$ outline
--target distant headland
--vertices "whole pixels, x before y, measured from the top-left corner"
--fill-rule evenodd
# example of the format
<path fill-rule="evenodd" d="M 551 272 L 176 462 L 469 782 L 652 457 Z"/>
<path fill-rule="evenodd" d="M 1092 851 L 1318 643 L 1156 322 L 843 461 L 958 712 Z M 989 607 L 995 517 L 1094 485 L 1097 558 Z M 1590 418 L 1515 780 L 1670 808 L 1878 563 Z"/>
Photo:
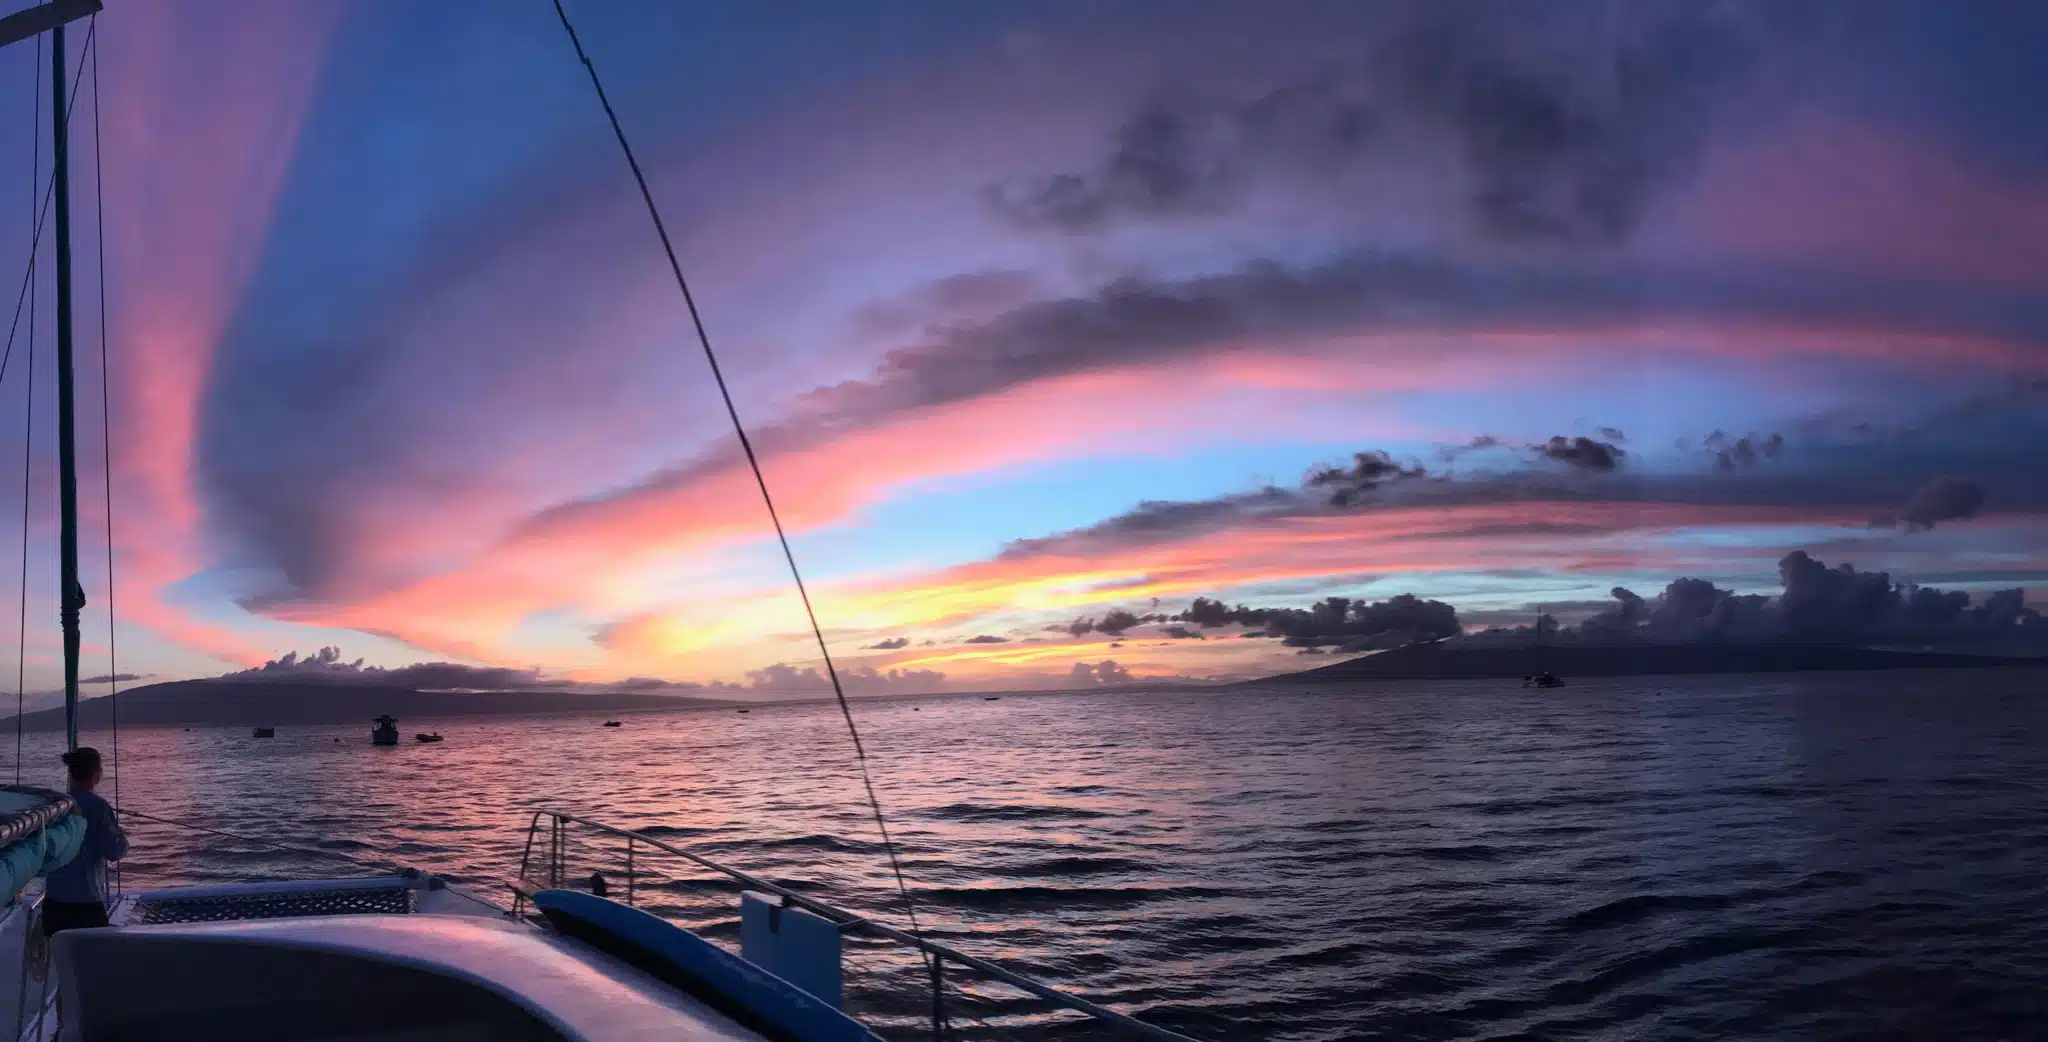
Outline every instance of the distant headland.
<path fill-rule="evenodd" d="M 370 719 L 386 713 L 403 720 L 422 719 L 584 713 L 618 713 L 706 708 L 734 704 L 716 699 L 664 695 L 526 690 L 483 692 L 422 690 L 408 686 L 331 680 L 269 680 L 233 678 L 180 681 L 152 684 L 120 693 L 119 720 L 122 727 L 203 726 L 285 726 L 360 723 L 367 727 Z M 102 696 L 79 703 L 80 726 L 91 730 L 111 726 L 114 706 Z M 23 729 L 34 731 L 61 730 L 66 726 L 62 707 L 24 714 Z"/>
<path fill-rule="evenodd" d="M 1738 642 L 1698 641 L 1682 643 L 1624 642 L 1607 644 L 1561 643 L 1544 648 L 1542 668 L 1565 678 L 1664 675 L 1920 669 L 1986 668 L 2048 664 L 2048 659 L 1920 651 L 1883 650 L 1849 645 L 1784 642 Z M 1519 678 L 1538 670 L 1530 647 L 1504 644 L 1474 644 L 1448 640 L 1411 645 L 1311 669 L 1272 676 L 1251 683 L 1326 683 L 1386 680 Z"/>

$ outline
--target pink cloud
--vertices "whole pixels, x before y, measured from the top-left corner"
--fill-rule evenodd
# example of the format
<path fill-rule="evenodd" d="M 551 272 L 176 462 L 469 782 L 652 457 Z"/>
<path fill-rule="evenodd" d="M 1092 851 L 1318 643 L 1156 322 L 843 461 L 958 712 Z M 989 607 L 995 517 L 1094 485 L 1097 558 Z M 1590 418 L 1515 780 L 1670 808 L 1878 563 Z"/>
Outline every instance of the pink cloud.
<path fill-rule="evenodd" d="M 1862 516 L 1822 509 L 1768 506 L 1705 507 L 1666 503 L 1545 502 L 1492 504 L 1439 509 L 1400 509 L 1290 519 L 1135 546 L 1092 546 L 1068 552 L 1001 557 L 938 570 L 917 570 L 833 584 L 815 592 L 828 625 L 848 630 L 838 648 L 871 634 L 934 633 L 940 644 L 861 658 L 865 664 L 941 669 L 965 679 L 1014 673 L 1046 660 L 1126 655 L 1107 644 L 1146 645 L 1148 637 L 1070 639 L 1062 635 L 990 645 L 960 645 L 958 635 L 1024 625 L 1026 629 L 1112 606 L 1142 605 L 1154 598 L 1178 604 L 1197 596 L 1226 596 L 1247 586 L 1374 574 L 1456 573 L 1537 567 L 1561 573 L 1642 570 L 1677 571 L 1731 561 L 1727 549 L 1693 552 L 1660 544 L 1663 536 L 1704 529 L 1764 532 L 1787 525 L 1861 527 Z M 789 631 L 799 620 L 784 591 L 721 599 L 715 608 L 638 613 L 610 633 L 603 674 L 686 670 L 707 676 L 749 667 L 766 635 Z M 1227 672 L 1272 657 L 1267 645 L 1229 650 L 1241 642 L 1186 643 L 1131 651 L 1129 659 L 1163 673 L 1200 661 Z M 1538 521 L 1553 528 L 1513 531 Z M 1411 592 L 1430 593 L 1425 579 Z"/>
<path fill-rule="evenodd" d="M 1378 511 L 1287 519 L 1139 546 L 1113 545 L 989 560 L 929 574 L 898 577 L 864 587 L 850 586 L 834 591 L 835 619 L 876 628 L 953 625 L 1003 611 L 1036 609 L 1066 611 L 1145 600 L 1209 595 L 1252 584 L 1368 573 L 1427 573 L 1570 564 L 1598 557 L 1610 571 L 1622 560 L 1643 561 L 1645 553 L 1616 555 L 1601 549 L 1621 538 L 1690 528 L 1862 522 L 1846 512 L 1775 506 L 1706 507 L 1663 503 L 1547 502 Z M 1584 528 L 1580 531 L 1507 530 L 1536 523 Z"/>
<path fill-rule="evenodd" d="M 1870 331 L 1695 327 L 1673 324 L 1587 331 L 1380 334 L 1336 339 L 1305 352 L 1247 348 L 1196 355 L 1178 364 L 1100 370 L 1021 384 L 984 396 L 844 426 L 799 448 L 766 456 L 765 469 L 788 527 L 801 532 L 847 523 L 868 509 L 927 485 L 1034 463 L 1170 444 L 1177 449 L 1241 441 L 1250 433 L 1280 441 L 1327 437 L 1330 407 L 1353 415 L 1376 395 L 1431 389 L 1467 390 L 1538 379 L 1575 360 L 1646 350 L 1688 354 L 1707 342 L 1716 352 L 1765 360 L 1786 350 L 1863 355 L 1922 349 L 1927 343 Z M 550 510 L 443 571 L 384 590 L 281 604 L 265 609 L 273 618 L 389 634 L 423 648 L 493 662 L 524 664 L 524 653 L 505 641 L 534 612 L 567 607 L 601 617 L 662 615 L 629 580 L 651 566 L 766 538 L 768 529 L 750 473 L 729 457 L 724 465 L 700 467 L 611 495 Z M 1296 556 L 1321 530 L 1311 523 L 1279 545 L 1228 543 L 1204 566 L 1199 545 L 1178 550 L 1170 568 L 1144 557 L 1088 562 L 1017 586 L 1004 578 L 949 577 L 927 592 L 899 591 L 894 595 L 924 608 L 857 607 L 911 623 L 980 612 L 1031 589 L 1142 576 L 1149 595 L 1205 593 L 1231 583 L 1330 574 Z M 1372 560 L 1342 566 L 1430 569 L 1508 563 L 1515 555 L 1506 544 L 1479 542 L 1468 546 L 1379 545 Z M 416 542 L 424 532 L 487 531 L 502 521 L 498 502 L 444 500 L 433 523 L 390 533 Z M 1680 523 L 1704 523 L 1722 515 L 1705 508 L 1614 505 L 1639 520 L 1669 509 Z M 1346 435 L 1364 438 L 1431 437 L 1379 418 L 1373 429 L 1347 428 Z M 380 529 L 365 529 L 359 558 L 379 559 Z M 617 649 L 658 645 L 626 628 L 614 634 Z M 1782 516 L 1760 507 L 1731 513 L 1729 523 Z M 1343 526 L 1340 538 L 1377 546 L 1366 530 Z M 1077 606 L 1108 598 L 1062 593 Z"/>
<path fill-rule="evenodd" d="M 1275 438 L 1313 435 L 1308 418 L 1293 421 L 1263 394 L 1237 392 L 1227 378 L 1210 378 L 1197 369 L 1184 382 L 1165 386 L 1157 373 L 1136 370 L 1096 373 L 1036 383 L 982 399 L 924 410 L 765 460 L 765 469 L 786 524 L 798 532 L 838 524 L 910 487 L 1128 444 L 1137 452 L 1149 438 L 1170 438 L 1181 447 L 1242 437 L 1246 416 L 1258 416 Z M 494 661 L 519 654 L 497 644 L 531 612 L 570 604 L 613 613 L 632 607 L 613 600 L 607 589 L 664 558 L 701 554 L 766 537 L 769 529 L 752 476 L 734 462 L 681 481 L 662 483 L 619 497 L 570 507 L 542 518 L 455 569 L 386 592 L 337 603 L 291 603 L 265 609 L 276 619 L 387 632 L 422 647 Z M 1401 428 L 1388 426 L 1367 435 L 1399 436 Z"/>
<path fill-rule="evenodd" d="M 195 573 L 206 560 L 191 473 L 198 403 L 213 351 L 250 278 L 312 94 L 336 8 L 298 4 L 245 5 L 159 1 L 125 4 L 98 27 L 108 59 L 101 73 L 110 335 L 116 408 L 113 453 L 118 479 L 115 537 L 120 542 L 123 614 L 182 644 L 237 663 L 259 662 L 266 656 L 231 631 L 194 622 L 163 599 L 166 587 Z"/>
<path fill-rule="evenodd" d="M 1718 153 L 1697 178 L 1697 191 L 1676 199 L 1658 237 L 1666 246 L 1726 258 L 1791 261 L 1849 270 L 1867 270 L 1946 282 L 2035 290 L 2048 286 L 2048 185 L 2004 175 L 1983 165 L 1972 167 L 1953 145 L 1810 112 L 1774 135 Z"/>

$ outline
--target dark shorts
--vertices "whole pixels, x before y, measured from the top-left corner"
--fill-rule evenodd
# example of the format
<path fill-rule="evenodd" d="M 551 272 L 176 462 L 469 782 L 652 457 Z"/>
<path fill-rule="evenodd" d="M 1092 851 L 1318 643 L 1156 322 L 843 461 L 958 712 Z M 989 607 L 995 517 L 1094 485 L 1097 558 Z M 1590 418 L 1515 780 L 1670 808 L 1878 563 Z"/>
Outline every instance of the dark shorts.
<path fill-rule="evenodd" d="M 45 901 L 42 911 L 42 933 L 47 937 L 68 929 L 107 927 L 109 923 L 105 905 L 99 902 L 88 902 L 78 903 Z"/>

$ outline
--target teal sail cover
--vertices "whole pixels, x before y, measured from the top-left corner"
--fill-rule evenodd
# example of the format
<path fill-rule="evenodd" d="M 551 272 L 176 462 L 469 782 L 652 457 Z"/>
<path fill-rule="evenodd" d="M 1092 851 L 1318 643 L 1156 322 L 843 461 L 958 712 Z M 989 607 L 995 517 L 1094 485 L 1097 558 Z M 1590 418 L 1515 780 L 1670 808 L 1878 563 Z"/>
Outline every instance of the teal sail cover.
<path fill-rule="evenodd" d="M 25 786 L 0 786 L 0 898 L 11 901 L 30 881 L 70 862 L 80 852 L 86 833 L 86 822 L 74 812 L 73 800 L 61 792 Z"/>

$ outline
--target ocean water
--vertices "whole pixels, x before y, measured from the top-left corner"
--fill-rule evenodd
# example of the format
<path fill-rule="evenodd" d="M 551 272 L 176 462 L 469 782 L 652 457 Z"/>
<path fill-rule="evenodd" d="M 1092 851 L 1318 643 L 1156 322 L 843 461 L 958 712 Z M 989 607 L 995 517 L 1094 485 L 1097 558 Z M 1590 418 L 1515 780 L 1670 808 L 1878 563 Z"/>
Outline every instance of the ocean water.
<path fill-rule="evenodd" d="M 1589 681 L 1546 693 L 1475 682 L 1326 689 L 1019 695 L 870 702 L 855 706 L 921 923 L 955 944 L 1176 1029 L 1207 1039 L 2037 1039 L 2048 1021 L 2048 670 Z M 388 858 L 448 873 L 498 900 L 519 867 L 530 805 L 545 802 L 641 829 L 852 907 L 903 920 L 836 708 L 802 705 L 630 717 L 616 730 L 584 717 L 434 722 L 445 743 L 373 749 L 364 727 L 286 730 L 270 741 L 218 729 L 130 731 L 120 735 L 122 806 L 283 842 Z M 138 823 L 123 887 L 352 872 L 304 856 Z M 730 941 L 733 893 L 685 865 L 650 860 L 636 858 L 635 900 Z M 859 945 L 849 953 L 849 1003 L 912 1038 L 927 1002 L 913 966 Z M 1002 988 L 968 984 L 953 1002 L 967 1037 L 1083 1037 Z M 625 880 L 617 846 L 575 835 L 569 868 Z M 24 781 L 55 781 L 54 736 L 28 736 Z"/>

